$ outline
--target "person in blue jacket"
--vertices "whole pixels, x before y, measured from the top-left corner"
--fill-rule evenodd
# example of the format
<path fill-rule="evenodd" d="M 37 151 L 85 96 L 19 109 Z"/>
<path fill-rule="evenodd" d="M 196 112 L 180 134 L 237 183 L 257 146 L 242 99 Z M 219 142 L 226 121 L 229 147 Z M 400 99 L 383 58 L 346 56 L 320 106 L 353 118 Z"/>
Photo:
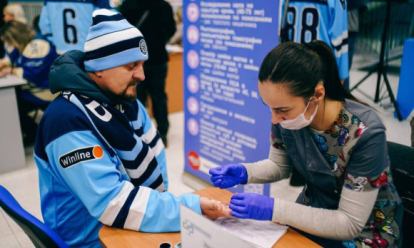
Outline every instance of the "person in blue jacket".
<path fill-rule="evenodd" d="M 36 109 L 45 109 L 55 96 L 50 93 L 49 87 L 48 76 L 50 68 L 53 62 L 57 57 L 54 47 L 46 40 L 41 35 L 37 35 L 29 26 L 18 21 L 13 20 L 4 24 L 0 31 L 0 36 L 8 48 L 6 57 L 0 61 L 0 73 L 3 75 L 10 73 L 27 80 L 28 84 L 22 87 L 16 88 L 20 121 L 25 145 L 34 143 L 36 134 L 37 125 L 32 118 L 28 116 L 28 113 Z"/>
<path fill-rule="evenodd" d="M 94 10 L 101 8 L 111 9 L 110 0 L 45 0 L 40 16 L 39 25 L 41 32 L 45 37 L 54 44 L 59 55 L 71 50 L 79 50 L 83 51 L 83 47 L 88 33 L 88 29 L 92 22 L 91 16 Z"/>
<path fill-rule="evenodd" d="M 269 158 L 255 163 L 225 165 L 209 170 L 214 187 L 227 188 L 238 184 L 275 182 L 289 177 L 292 167 L 296 168 L 306 180 L 306 185 L 295 203 L 281 199 L 250 193 L 240 193 L 233 196 L 229 206 L 234 217 L 261 220 L 270 220 L 293 227 L 324 247 L 396 247 L 401 241 L 402 204 L 393 184 L 388 155 L 385 128 L 375 110 L 354 98 L 341 84 L 335 59 L 328 45 L 321 41 L 313 41 L 307 44 L 301 44 L 290 42 L 282 43 L 267 54 L 260 68 L 258 88 L 264 104 L 268 106 L 272 114 Z"/>
<path fill-rule="evenodd" d="M 80 51 L 70 51 L 59 57 L 52 66 L 49 76 L 51 93 L 61 92 L 44 113 L 39 125 L 38 136 L 35 146 L 34 157 L 39 170 L 39 179 L 42 211 L 44 222 L 55 231 L 70 247 L 100 247 L 98 232 L 103 225 L 145 232 L 174 232 L 180 230 L 180 203 L 213 219 L 221 215 L 223 207 L 220 203 L 192 194 L 187 194 L 177 197 L 165 191 L 168 187 L 165 151 L 164 146 L 156 129 L 142 104 L 136 100 L 136 86 L 144 79 L 143 64 L 148 58 L 146 42 L 140 31 L 128 23 L 121 14 L 105 9 L 93 11 L 93 20 L 84 47 L 85 53 Z"/>

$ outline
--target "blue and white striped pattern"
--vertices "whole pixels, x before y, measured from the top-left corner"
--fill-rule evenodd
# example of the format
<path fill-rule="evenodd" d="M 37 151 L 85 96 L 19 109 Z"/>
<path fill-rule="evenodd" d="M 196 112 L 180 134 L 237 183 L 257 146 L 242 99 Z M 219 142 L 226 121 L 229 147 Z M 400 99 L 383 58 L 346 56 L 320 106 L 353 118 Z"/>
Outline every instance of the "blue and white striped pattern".
<path fill-rule="evenodd" d="M 104 9 L 100 9 L 93 12 L 93 22 L 91 26 L 84 46 L 85 56 L 85 71 L 97 71 L 109 69 L 137 61 L 147 60 L 148 56 L 146 44 L 143 35 L 137 28 L 133 26 L 119 13 Z"/>
<path fill-rule="evenodd" d="M 103 223 L 114 227 L 127 229 L 134 230 L 139 230 L 142 221 L 145 214 L 146 209 L 148 202 L 149 197 L 151 193 L 151 189 L 142 186 L 140 187 L 134 187 L 130 182 L 125 182 L 125 183 L 121 190 L 118 194 L 108 205 L 104 212 L 98 220 Z"/>
<path fill-rule="evenodd" d="M 142 122 L 132 134 L 134 140 L 130 139 L 127 134 L 122 132 L 123 128 L 117 125 L 116 117 L 111 116 L 105 121 L 106 125 L 99 124 L 100 127 L 97 126 L 99 119 L 93 113 L 96 111 L 91 111 L 90 107 L 85 108 L 84 106 L 96 106 L 92 108 L 102 108 L 99 104 L 97 106 L 90 104 L 96 101 L 84 98 L 80 98 L 66 91 L 65 98 L 82 110 L 94 127 L 96 131 L 111 149 L 113 149 L 122 162 L 128 176 L 132 184 L 136 186 L 145 186 L 155 189 L 161 193 L 168 187 L 164 187 L 163 176 L 167 182 L 166 175 L 158 162 L 157 156 L 163 155 L 163 167 L 165 167 L 165 153 L 161 153 L 164 147 L 161 140 L 156 132 L 149 132 L 153 124 L 147 116 L 144 116 L 143 106 L 137 106 L 139 102 L 135 102 L 135 107 L 138 111 L 136 118 Z M 143 140 L 137 134 L 141 130 L 146 131 L 145 136 L 150 143 Z M 118 136 L 122 137 L 122 141 L 116 142 L 114 136 Z M 102 134 L 107 129 L 116 130 L 111 133 Z M 144 127 L 148 124 L 149 130 L 143 130 L 140 126 Z M 134 144 L 133 147 L 127 148 L 129 144 Z M 153 152 L 152 147 L 158 148 Z M 123 142 L 122 146 L 118 143 Z M 86 103 L 91 101 L 91 103 Z"/>

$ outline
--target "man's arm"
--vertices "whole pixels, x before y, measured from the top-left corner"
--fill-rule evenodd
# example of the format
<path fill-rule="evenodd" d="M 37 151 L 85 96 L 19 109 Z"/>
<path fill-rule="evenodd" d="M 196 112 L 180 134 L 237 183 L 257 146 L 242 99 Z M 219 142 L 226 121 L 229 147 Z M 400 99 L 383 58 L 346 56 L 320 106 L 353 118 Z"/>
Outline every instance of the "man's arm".
<path fill-rule="evenodd" d="M 333 49 L 333 53 L 336 59 L 340 76 L 340 79 L 344 80 L 349 77 L 348 48 L 348 29 L 347 16 L 346 3 L 338 0 L 330 0 L 328 5 L 329 9 L 328 10 L 330 14 L 331 21 L 328 27 L 328 33 L 331 45 Z"/>
<path fill-rule="evenodd" d="M 148 232 L 170 232 L 179 230 L 179 205 L 183 204 L 197 212 L 201 213 L 199 196 L 190 194 L 177 197 L 169 193 L 160 193 L 147 187 L 135 186 L 127 180 L 127 175 L 121 172 L 124 168 L 117 157 L 111 157 L 109 153 L 91 131 L 77 131 L 63 135 L 48 145 L 46 149 L 50 163 L 54 164 L 58 174 L 65 182 L 70 190 L 85 206 L 91 215 L 103 223 L 110 226 L 134 230 L 140 230 Z M 79 153 L 79 149 L 92 150 L 87 160 L 78 159 L 87 156 Z"/>
<path fill-rule="evenodd" d="M 39 21 L 39 27 L 43 35 L 48 37 L 52 36 L 52 31 L 51 24 L 49 18 L 48 8 L 47 5 L 47 1 L 45 1 L 44 5 L 42 8 Z"/>

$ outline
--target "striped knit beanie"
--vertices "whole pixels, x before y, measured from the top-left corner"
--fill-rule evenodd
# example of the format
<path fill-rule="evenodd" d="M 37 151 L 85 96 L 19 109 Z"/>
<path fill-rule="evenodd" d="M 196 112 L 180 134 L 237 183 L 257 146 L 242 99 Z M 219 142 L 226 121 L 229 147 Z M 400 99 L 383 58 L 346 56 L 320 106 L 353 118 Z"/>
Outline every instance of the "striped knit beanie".
<path fill-rule="evenodd" d="M 105 9 L 98 9 L 93 12 L 93 22 L 89 30 L 84 47 L 85 54 L 84 59 L 85 70 L 89 72 L 99 71 L 109 69 L 137 61 L 148 60 L 148 55 L 146 43 L 142 34 L 137 28 L 133 26 L 119 13 Z"/>

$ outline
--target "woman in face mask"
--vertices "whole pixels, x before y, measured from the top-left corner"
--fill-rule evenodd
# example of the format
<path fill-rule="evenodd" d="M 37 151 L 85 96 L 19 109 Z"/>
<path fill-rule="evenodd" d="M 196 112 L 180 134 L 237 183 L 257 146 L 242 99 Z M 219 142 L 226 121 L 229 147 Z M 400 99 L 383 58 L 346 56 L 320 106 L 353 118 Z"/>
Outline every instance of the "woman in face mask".
<path fill-rule="evenodd" d="M 306 185 L 295 203 L 284 200 L 251 193 L 240 193 L 233 196 L 229 206 L 234 217 L 261 220 L 269 220 L 289 225 L 324 247 L 393 247 L 398 245 L 400 241 L 402 210 L 401 201 L 392 182 L 386 142 L 385 128 L 375 110 L 355 99 L 341 84 L 335 59 L 328 46 L 319 40 L 306 44 L 300 44 L 289 42 L 281 44 L 268 53 L 260 67 L 258 88 L 263 102 L 269 107 L 272 114 L 271 144 L 269 158 L 255 163 L 227 165 L 209 170 L 215 187 L 226 188 L 239 184 L 254 183 L 270 183 L 289 177 L 293 166 L 306 178 Z"/>

